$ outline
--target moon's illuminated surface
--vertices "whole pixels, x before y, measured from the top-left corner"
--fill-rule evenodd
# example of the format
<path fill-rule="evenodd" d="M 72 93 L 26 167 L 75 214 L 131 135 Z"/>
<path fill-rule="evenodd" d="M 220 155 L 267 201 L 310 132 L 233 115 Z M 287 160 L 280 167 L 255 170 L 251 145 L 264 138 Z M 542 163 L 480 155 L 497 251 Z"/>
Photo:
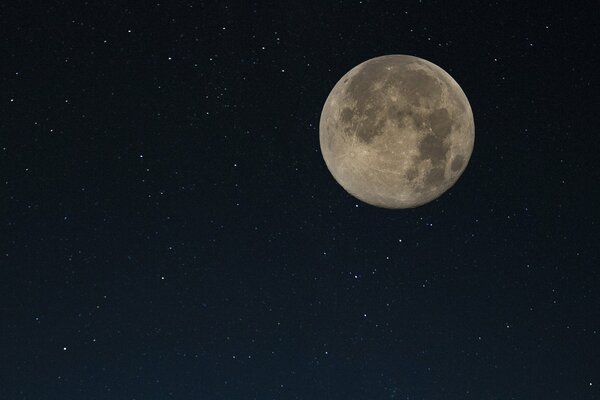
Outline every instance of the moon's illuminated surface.
<path fill-rule="evenodd" d="M 408 208 L 420 206 L 437 198 L 456 182 L 467 166 L 474 146 L 474 122 L 471 107 L 463 91 L 451 76 L 438 66 L 426 60 L 406 55 L 387 55 L 368 60 L 353 68 L 340 79 L 327 98 L 320 118 L 320 146 L 326 164 L 336 181 L 350 194 L 371 205 L 387 208 Z"/>

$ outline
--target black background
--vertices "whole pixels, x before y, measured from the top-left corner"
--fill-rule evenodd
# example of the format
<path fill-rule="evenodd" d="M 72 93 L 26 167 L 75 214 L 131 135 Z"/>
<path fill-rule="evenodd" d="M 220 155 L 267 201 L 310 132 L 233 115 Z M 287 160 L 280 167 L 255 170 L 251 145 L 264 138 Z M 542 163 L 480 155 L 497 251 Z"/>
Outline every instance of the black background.
<path fill-rule="evenodd" d="M 600 399 L 600 321 L 598 213 L 598 5 L 594 2 L 520 2 L 364 1 L 332 2 L 7 2 L 0 5 L 0 167 L 1 267 L 0 398 L 15 399 Z M 318 123 L 324 100 L 339 78 L 358 63 L 383 54 L 411 54 L 434 62 L 452 75 L 465 91 L 475 114 L 476 142 L 471 162 L 456 185 L 436 201 L 416 209 L 392 211 L 374 208 L 352 198 L 332 179 L 319 152 Z"/>

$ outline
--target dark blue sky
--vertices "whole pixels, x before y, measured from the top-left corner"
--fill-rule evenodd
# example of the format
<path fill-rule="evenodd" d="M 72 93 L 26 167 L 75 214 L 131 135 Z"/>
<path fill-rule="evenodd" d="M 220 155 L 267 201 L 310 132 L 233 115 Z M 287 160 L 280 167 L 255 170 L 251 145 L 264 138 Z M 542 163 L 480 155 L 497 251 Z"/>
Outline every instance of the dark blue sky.
<path fill-rule="evenodd" d="M 336 2 L 33 2 L 10 2 L 0 5 L 0 300 L 0 399 L 130 399 L 275 400 L 600 399 L 600 319 L 598 146 L 598 6 L 593 2 L 450 2 L 434 1 L 378 2 L 365 0 Z M 385 54 L 410 54 L 430 60 L 450 73 L 465 91 L 474 112 L 476 140 L 472 160 L 456 185 L 436 201 L 416 209 L 392 211 L 371 207 L 349 196 L 330 175 L 320 153 L 318 131 L 320 113 L 329 91 L 343 74 L 366 59 Z"/>

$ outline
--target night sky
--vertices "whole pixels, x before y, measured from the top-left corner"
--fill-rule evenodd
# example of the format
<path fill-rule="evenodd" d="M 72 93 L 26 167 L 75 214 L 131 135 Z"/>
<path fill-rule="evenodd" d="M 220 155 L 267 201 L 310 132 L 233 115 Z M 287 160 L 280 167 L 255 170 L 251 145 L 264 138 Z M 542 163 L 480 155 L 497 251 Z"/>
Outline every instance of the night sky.
<path fill-rule="evenodd" d="M 0 4 L 0 399 L 99 399 L 304 400 L 600 399 L 599 148 L 599 13 L 597 2 L 372 1 L 238 2 L 77 2 L 7 1 Z M 427 59 L 449 72 L 467 94 L 475 119 L 475 148 L 468 167 L 455 186 L 435 201 L 416 209 L 390 210 L 372 207 L 350 196 L 330 175 L 319 149 L 319 118 L 325 99 L 337 81 L 356 64 L 384 54 L 408 54 Z"/>

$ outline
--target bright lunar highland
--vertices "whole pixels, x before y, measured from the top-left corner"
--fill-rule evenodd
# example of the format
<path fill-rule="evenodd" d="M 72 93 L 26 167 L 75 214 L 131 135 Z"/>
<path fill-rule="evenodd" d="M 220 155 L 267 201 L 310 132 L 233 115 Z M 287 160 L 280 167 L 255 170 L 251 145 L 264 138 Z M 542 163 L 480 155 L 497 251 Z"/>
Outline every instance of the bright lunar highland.
<path fill-rule="evenodd" d="M 417 207 L 436 199 L 454 185 L 467 166 L 474 146 L 474 123 L 472 111 L 466 96 L 455 80 L 440 67 L 424 59 L 406 55 L 386 55 L 363 62 L 346 73 L 333 88 L 324 105 L 320 120 L 320 146 L 326 165 L 337 182 L 351 195 L 371 205 L 392 209 Z"/>

